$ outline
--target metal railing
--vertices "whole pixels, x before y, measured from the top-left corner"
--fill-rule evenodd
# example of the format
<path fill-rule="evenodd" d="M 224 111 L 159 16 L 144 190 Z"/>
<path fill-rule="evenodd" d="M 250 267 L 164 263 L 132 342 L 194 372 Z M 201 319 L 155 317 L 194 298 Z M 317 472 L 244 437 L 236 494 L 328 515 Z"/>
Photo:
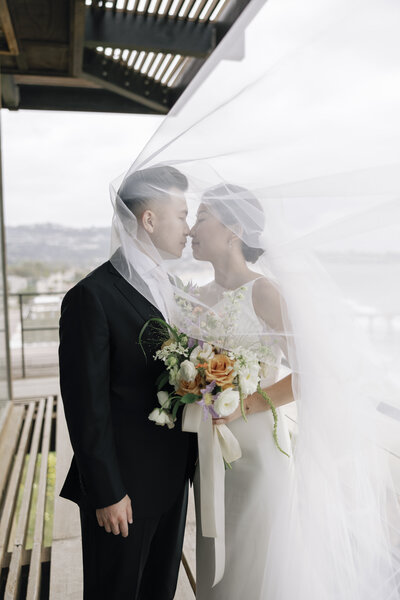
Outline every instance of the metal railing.
<path fill-rule="evenodd" d="M 58 373 L 58 358 L 56 350 L 58 343 L 58 325 L 61 302 L 66 290 L 61 291 L 9 293 L 9 314 L 11 341 L 11 358 L 12 374 L 14 378 L 25 378 L 29 376 L 52 376 Z M 400 312 L 382 314 L 378 312 L 364 313 L 360 312 L 356 318 L 368 332 L 372 340 L 379 344 L 383 343 L 394 356 L 400 349 Z M 37 299 L 51 296 L 58 297 L 60 301 L 56 303 L 35 301 Z"/>
<path fill-rule="evenodd" d="M 58 332 L 58 323 L 61 300 L 66 291 L 35 292 L 9 293 L 9 308 L 11 327 L 11 361 L 13 377 L 27 378 L 30 366 L 34 376 L 41 375 L 47 370 L 47 374 L 55 374 L 57 369 L 57 357 L 47 351 L 58 341 L 58 335 L 46 334 L 44 332 Z M 60 302 L 48 303 L 34 301 L 38 298 L 51 297 L 58 297 Z M 41 346 L 41 351 L 37 350 Z M 29 366 L 29 357 L 31 362 Z"/>

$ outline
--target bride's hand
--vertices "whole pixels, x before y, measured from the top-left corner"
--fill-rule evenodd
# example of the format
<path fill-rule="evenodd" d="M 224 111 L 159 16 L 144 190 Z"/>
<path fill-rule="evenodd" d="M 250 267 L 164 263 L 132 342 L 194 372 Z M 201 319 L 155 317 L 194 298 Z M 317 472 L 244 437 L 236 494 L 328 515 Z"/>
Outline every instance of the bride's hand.
<path fill-rule="evenodd" d="M 230 415 L 226 417 L 222 418 L 223 417 L 217 418 L 213 418 L 213 424 L 216 425 L 221 425 L 226 424 L 235 420 L 242 417 L 241 409 L 240 404 L 239 405 L 235 411 Z M 248 405 L 245 400 L 245 414 L 248 415 L 250 411 L 250 409 Z"/>

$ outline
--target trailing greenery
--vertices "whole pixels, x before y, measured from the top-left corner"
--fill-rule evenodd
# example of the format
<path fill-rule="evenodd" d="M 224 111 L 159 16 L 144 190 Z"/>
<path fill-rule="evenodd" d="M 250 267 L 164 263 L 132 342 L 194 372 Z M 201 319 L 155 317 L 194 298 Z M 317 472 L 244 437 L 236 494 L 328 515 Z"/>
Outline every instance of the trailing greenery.
<path fill-rule="evenodd" d="M 258 385 L 257 391 L 264 399 L 270 408 L 273 415 L 274 422 L 273 433 L 273 438 L 275 442 L 276 447 L 284 454 L 288 457 L 291 456 L 280 447 L 278 440 L 277 430 L 278 422 L 278 416 L 277 411 L 271 399 L 261 387 L 262 386 Z"/>

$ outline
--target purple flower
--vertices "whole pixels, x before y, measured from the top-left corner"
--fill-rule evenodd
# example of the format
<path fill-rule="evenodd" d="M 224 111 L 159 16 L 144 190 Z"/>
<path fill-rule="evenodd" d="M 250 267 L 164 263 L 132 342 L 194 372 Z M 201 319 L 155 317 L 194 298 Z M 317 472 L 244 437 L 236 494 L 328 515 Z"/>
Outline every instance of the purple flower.
<path fill-rule="evenodd" d="M 206 386 L 206 387 L 201 389 L 200 391 L 202 395 L 202 399 L 196 402 L 198 405 L 203 407 L 203 419 L 206 420 L 209 414 L 213 418 L 219 418 L 220 415 L 216 412 L 212 404 L 219 395 L 218 393 L 213 397 L 212 393 L 216 385 L 216 381 L 213 381 Z"/>
<path fill-rule="evenodd" d="M 216 385 L 216 381 L 215 380 L 210 383 L 204 388 L 203 387 L 200 391 L 203 395 L 203 396 L 208 393 L 212 393 Z"/>
<path fill-rule="evenodd" d="M 190 337 L 188 339 L 188 347 L 189 349 L 193 348 L 196 344 L 196 340 L 194 338 Z"/>

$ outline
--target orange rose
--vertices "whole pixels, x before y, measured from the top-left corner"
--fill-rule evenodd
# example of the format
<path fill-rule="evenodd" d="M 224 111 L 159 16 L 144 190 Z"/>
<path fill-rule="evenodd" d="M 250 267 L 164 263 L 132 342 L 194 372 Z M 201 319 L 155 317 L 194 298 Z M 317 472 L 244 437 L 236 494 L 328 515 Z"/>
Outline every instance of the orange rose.
<path fill-rule="evenodd" d="M 217 354 L 208 361 L 208 365 L 205 370 L 206 378 L 207 382 L 216 381 L 216 384 L 220 386 L 223 390 L 234 387 L 233 384 L 234 374 L 233 370 L 234 362 L 230 358 L 223 354 Z"/>
<path fill-rule="evenodd" d="M 188 393 L 191 393 L 201 395 L 200 390 L 203 383 L 200 374 L 197 374 L 194 381 L 190 382 L 184 380 L 180 380 L 178 390 L 175 392 L 179 395 L 183 396 Z"/>

